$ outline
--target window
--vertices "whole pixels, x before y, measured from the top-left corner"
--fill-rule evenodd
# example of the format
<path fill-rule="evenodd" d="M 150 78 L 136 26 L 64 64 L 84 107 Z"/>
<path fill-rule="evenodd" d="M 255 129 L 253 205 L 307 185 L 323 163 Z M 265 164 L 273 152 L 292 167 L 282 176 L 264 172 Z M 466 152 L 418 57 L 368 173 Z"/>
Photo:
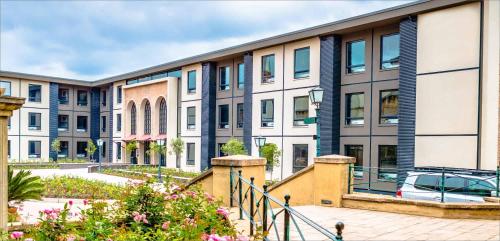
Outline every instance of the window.
<path fill-rule="evenodd" d="M 106 132 L 106 116 L 101 116 L 101 130 L 102 132 Z"/>
<path fill-rule="evenodd" d="M 219 70 L 220 76 L 219 74 L 220 80 L 219 89 L 222 91 L 229 90 L 230 88 L 230 68 L 228 67 L 221 67 Z"/>
<path fill-rule="evenodd" d="M 136 135 L 136 130 L 137 118 L 136 114 L 137 114 L 135 103 L 134 102 L 131 108 L 131 133 L 129 134 L 134 135 Z"/>
<path fill-rule="evenodd" d="M 87 106 L 88 102 L 87 98 L 88 96 L 87 91 L 82 90 L 78 90 L 77 93 L 77 105 L 82 106 Z"/>
<path fill-rule="evenodd" d="M 229 128 L 229 105 L 219 105 L 219 123 L 218 127 L 221 129 L 225 129 Z"/>
<path fill-rule="evenodd" d="M 188 79 L 187 92 L 190 93 L 195 93 L 196 91 L 196 71 L 194 70 L 188 72 Z"/>
<path fill-rule="evenodd" d="M 69 145 L 68 141 L 60 141 L 60 152 L 56 155 L 58 155 L 58 157 L 64 158 L 68 157 L 68 149 Z"/>
<path fill-rule="evenodd" d="M 397 124 L 398 122 L 398 107 L 399 103 L 398 99 L 399 91 L 397 90 L 382 90 L 384 91 L 380 91 L 380 118 L 379 120 L 380 124 Z"/>
<path fill-rule="evenodd" d="M 446 192 L 460 194 L 466 194 L 466 180 L 464 177 L 452 176 L 447 176 L 446 178 L 445 176 L 444 191 Z M 441 181 L 442 181 L 442 179 L 438 179 L 438 188 L 442 187 L 443 185 Z"/>
<path fill-rule="evenodd" d="M 87 157 L 87 153 L 85 149 L 87 148 L 87 142 L 77 142 L 76 154 L 78 158 L 80 158 Z"/>
<path fill-rule="evenodd" d="M 308 118 L 309 112 L 309 103 L 308 96 L 303 96 L 299 97 L 295 97 L 294 100 L 294 126 L 298 126 L 305 125 L 304 122 L 305 118 Z"/>
<path fill-rule="evenodd" d="M 261 127 L 273 127 L 274 125 L 274 100 L 270 99 L 272 100 L 262 100 L 261 103 Z"/>
<path fill-rule="evenodd" d="M 379 170 L 378 177 L 379 179 L 394 180 L 397 178 L 397 146 L 395 145 L 380 145 L 378 149 Z"/>
<path fill-rule="evenodd" d="M 306 144 L 293 144 L 293 173 L 297 172 L 306 167 L 307 167 L 308 163 L 308 145 Z"/>
<path fill-rule="evenodd" d="M 354 157 L 356 160 L 356 162 L 354 166 L 354 177 L 357 178 L 362 178 L 363 176 L 363 146 L 361 145 L 345 145 L 345 155 L 350 157 Z"/>
<path fill-rule="evenodd" d="M 160 103 L 159 114 L 159 134 L 166 134 L 167 130 L 167 107 L 166 102 L 164 98 L 163 97 Z"/>
<path fill-rule="evenodd" d="M 87 123 L 88 117 L 86 116 L 77 116 L 77 132 L 86 132 L 87 130 Z"/>
<path fill-rule="evenodd" d="M 31 158 L 40 158 L 41 156 L 41 141 L 29 141 L 29 150 L 28 157 Z"/>
<path fill-rule="evenodd" d="M 147 101 L 145 105 L 144 114 L 144 134 L 147 135 L 151 134 L 151 107 L 149 101 Z"/>
<path fill-rule="evenodd" d="M 273 54 L 271 55 L 262 56 L 262 77 L 261 82 L 264 83 L 270 83 L 274 82 L 275 72 L 275 55 Z"/>
<path fill-rule="evenodd" d="M 104 89 L 102 92 L 102 106 L 106 106 L 107 99 L 106 92 Z"/>
<path fill-rule="evenodd" d="M 29 84 L 29 101 L 32 102 L 41 102 L 41 85 Z"/>
<path fill-rule="evenodd" d="M 0 81 L 0 88 L 6 89 L 5 90 L 4 95 L 9 96 L 11 95 L 11 82 L 5 81 Z"/>
<path fill-rule="evenodd" d="M 117 103 L 122 103 L 122 86 L 120 85 L 121 86 L 117 86 Z"/>
<path fill-rule="evenodd" d="M 244 104 L 242 103 L 238 103 L 237 106 L 237 128 L 243 128 L 244 118 Z"/>
<path fill-rule="evenodd" d="M 29 130 L 40 130 L 41 128 L 41 113 L 36 113 L 30 112 L 29 115 Z"/>
<path fill-rule="evenodd" d="M 69 127 L 69 116 L 67 115 L 58 115 L 58 131 L 68 131 Z"/>
<path fill-rule="evenodd" d="M 187 149 L 186 164 L 189 165 L 195 165 L 195 143 L 187 143 Z"/>
<path fill-rule="evenodd" d="M 360 73 L 365 71 L 365 41 L 363 40 L 357 40 L 359 41 L 348 42 L 347 45 L 347 66 L 346 64 L 348 74 L 355 73 Z"/>
<path fill-rule="evenodd" d="M 294 52 L 294 78 L 296 79 L 309 77 L 310 72 L 309 67 L 310 69 L 310 49 L 311 48 L 307 47 L 306 48 L 296 49 Z"/>
<path fill-rule="evenodd" d="M 117 150 L 116 154 L 116 158 L 117 160 L 121 160 L 121 150 L 122 152 L 121 147 L 121 142 L 116 142 L 116 150 Z"/>
<path fill-rule="evenodd" d="M 62 88 L 58 90 L 58 96 L 59 104 L 63 105 L 67 105 L 69 102 L 69 89 L 66 89 Z"/>
<path fill-rule="evenodd" d="M 195 107 L 187 107 L 187 129 L 195 129 L 196 125 L 196 118 Z"/>
<path fill-rule="evenodd" d="M 490 183 L 486 181 L 477 179 L 468 179 L 468 193 L 472 195 L 487 196 L 491 196 L 491 192 L 495 190 L 495 187 Z"/>
<path fill-rule="evenodd" d="M 239 65 L 238 63 L 238 77 L 237 82 L 238 80 L 238 89 L 242 89 L 244 88 L 245 76 L 245 67 L 244 63 L 240 63 Z"/>
<path fill-rule="evenodd" d="M 122 116 L 121 114 L 117 114 L 116 118 L 117 120 L 116 119 L 117 125 L 117 132 L 120 132 L 122 128 L 122 125 L 121 120 Z"/>
<path fill-rule="evenodd" d="M 399 33 L 393 33 L 395 34 L 385 35 L 381 37 L 381 69 L 385 70 L 390 69 L 398 68 L 399 66 L 399 59 L 400 51 L 399 46 L 400 38 Z"/>
<path fill-rule="evenodd" d="M 419 175 L 416 180 L 415 183 L 415 188 L 422 190 L 432 191 L 435 190 L 439 190 L 439 188 L 437 186 L 438 178 L 439 180 L 440 176 L 434 175 L 429 175 L 425 174 L 423 175 Z"/>
<path fill-rule="evenodd" d="M 227 143 L 218 143 L 218 157 L 228 156 L 226 154 L 222 152 L 222 147 Z"/>
<path fill-rule="evenodd" d="M 106 154 L 106 142 L 103 142 L 102 148 L 101 151 L 102 149 L 101 153 L 101 157 L 105 158 Z"/>
<path fill-rule="evenodd" d="M 11 142 L 12 141 L 8 140 L 8 156 L 9 160 L 11 156 Z"/>
<path fill-rule="evenodd" d="M 11 117 L 8 117 L 8 129 L 11 129 Z"/>
<path fill-rule="evenodd" d="M 363 125 L 364 123 L 364 94 L 362 93 L 349 93 L 351 94 L 346 94 L 346 111 L 345 124 L 348 125 Z"/>

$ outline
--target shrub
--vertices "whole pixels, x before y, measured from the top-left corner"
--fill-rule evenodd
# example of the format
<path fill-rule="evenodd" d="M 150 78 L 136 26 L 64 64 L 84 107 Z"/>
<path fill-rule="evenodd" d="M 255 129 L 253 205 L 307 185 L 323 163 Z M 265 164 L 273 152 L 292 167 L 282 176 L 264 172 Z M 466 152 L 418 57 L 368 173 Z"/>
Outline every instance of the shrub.
<path fill-rule="evenodd" d="M 43 180 L 43 184 L 45 185 L 45 189 L 43 196 L 47 197 L 60 198 L 70 198 L 93 199 L 118 199 L 121 195 L 123 188 L 119 186 L 106 183 L 101 181 L 91 180 L 76 177 L 64 176 L 54 176 Z"/>
<path fill-rule="evenodd" d="M 93 155 L 97 149 L 93 141 L 92 140 L 88 140 L 87 142 L 87 146 L 85 150 L 87 152 L 89 159 L 90 160 L 93 156 Z"/>
<path fill-rule="evenodd" d="M 248 153 L 247 152 L 244 146 L 243 142 L 235 138 L 231 138 L 227 143 L 222 146 L 221 151 L 226 155 L 245 155 Z"/>
<path fill-rule="evenodd" d="M 43 189 L 43 185 L 40 181 L 40 177 L 31 175 L 31 171 L 23 170 L 19 170 L 14 176 L 13 170 L 9 165 L 8 170 L 8 201 L 11 202 L 11 201 L 20 202 L 31 199 L 40 200 Z"/>

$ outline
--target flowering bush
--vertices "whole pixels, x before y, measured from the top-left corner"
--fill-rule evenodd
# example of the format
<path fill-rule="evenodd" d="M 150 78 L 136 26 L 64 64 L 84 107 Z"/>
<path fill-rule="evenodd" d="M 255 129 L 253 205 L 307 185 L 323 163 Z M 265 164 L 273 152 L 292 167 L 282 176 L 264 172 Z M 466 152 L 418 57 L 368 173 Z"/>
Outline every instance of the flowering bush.
<path fill-rule="evenodd" d="M 45 186 L 45 190 L 43 194 L 44 197 L 63 198 L 97 199 L 118 199 L 121 195 L 122 190 L 123 188 L 119 186 L 110 184 L 105 182 L 75 177 L 64 176 L 53 177 L 47 178 L 42 181 Z"/>

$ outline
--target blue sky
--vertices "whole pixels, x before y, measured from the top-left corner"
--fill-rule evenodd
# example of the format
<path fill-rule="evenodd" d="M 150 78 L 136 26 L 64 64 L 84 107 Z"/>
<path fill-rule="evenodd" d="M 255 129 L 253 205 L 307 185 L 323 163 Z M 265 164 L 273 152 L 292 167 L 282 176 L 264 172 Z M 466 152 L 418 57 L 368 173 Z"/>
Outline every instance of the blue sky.
<path fill-rule="evenodd" d="M 0 69 L 4 70 L 87 80 L 93 80 L 127 72 L 263 38 L 358 15 L 405 3 L 409 1 L 328 1 L 306 2 L 296 1 L 256 2 L 174 1 L 126 1 L 8 1 L 0 0 Z"/>

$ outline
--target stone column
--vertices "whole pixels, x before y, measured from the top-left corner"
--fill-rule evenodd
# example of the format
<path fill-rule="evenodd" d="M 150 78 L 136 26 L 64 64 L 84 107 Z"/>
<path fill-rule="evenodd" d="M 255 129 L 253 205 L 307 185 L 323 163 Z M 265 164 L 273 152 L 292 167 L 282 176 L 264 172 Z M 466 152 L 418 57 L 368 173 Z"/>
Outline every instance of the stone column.
<path fill-rule="evenodd" d="M 230 171 L 232 166 L 234 172 L 236 175 L 240 169 L 242 172 L 242 177 L 248 180 L 252 177 L 254 177 L 254 185 L 260 188 L 265 184 L 265 168 L 266 162 L 265 158 L 254 157 L 243 155 L 237 155 L 235 156 L 231 156 L 212 158 L 211 162 L 213 173 L 213 195 L 218 198 L 222 198 L 224 206 L 229 207 L 230 205 Z M 237 186 L 237 178 L 233 179 L 233 184 Z M 245 184 L 243 189 L 247 188 L 249 184 Z"/>
<path fill-rule="evenodd" d="M 353 177 L 349 177 L 349 164 L 354 163 L 356 158 L 337 155 L 329 155 L 317 157 L 316 156 L 314 166 L 314 205 L 323 206 L 342 207 L 342 196 L 348 192 L 348 179 Z"/>
<path fill-rule="evenodd" d="M 0 194 L 0 229 L 7 230 L 8 216 L 7 206 L 8 204 L 8 180 L 7 176 L 8 154 L 8 118 L 12 115 L 12 111 L 20 108 L 24 104 L 25 100 L 24 98 L 19 98 L 7 96 L 3 96 L 4 89 L 0 89 Z"/>

